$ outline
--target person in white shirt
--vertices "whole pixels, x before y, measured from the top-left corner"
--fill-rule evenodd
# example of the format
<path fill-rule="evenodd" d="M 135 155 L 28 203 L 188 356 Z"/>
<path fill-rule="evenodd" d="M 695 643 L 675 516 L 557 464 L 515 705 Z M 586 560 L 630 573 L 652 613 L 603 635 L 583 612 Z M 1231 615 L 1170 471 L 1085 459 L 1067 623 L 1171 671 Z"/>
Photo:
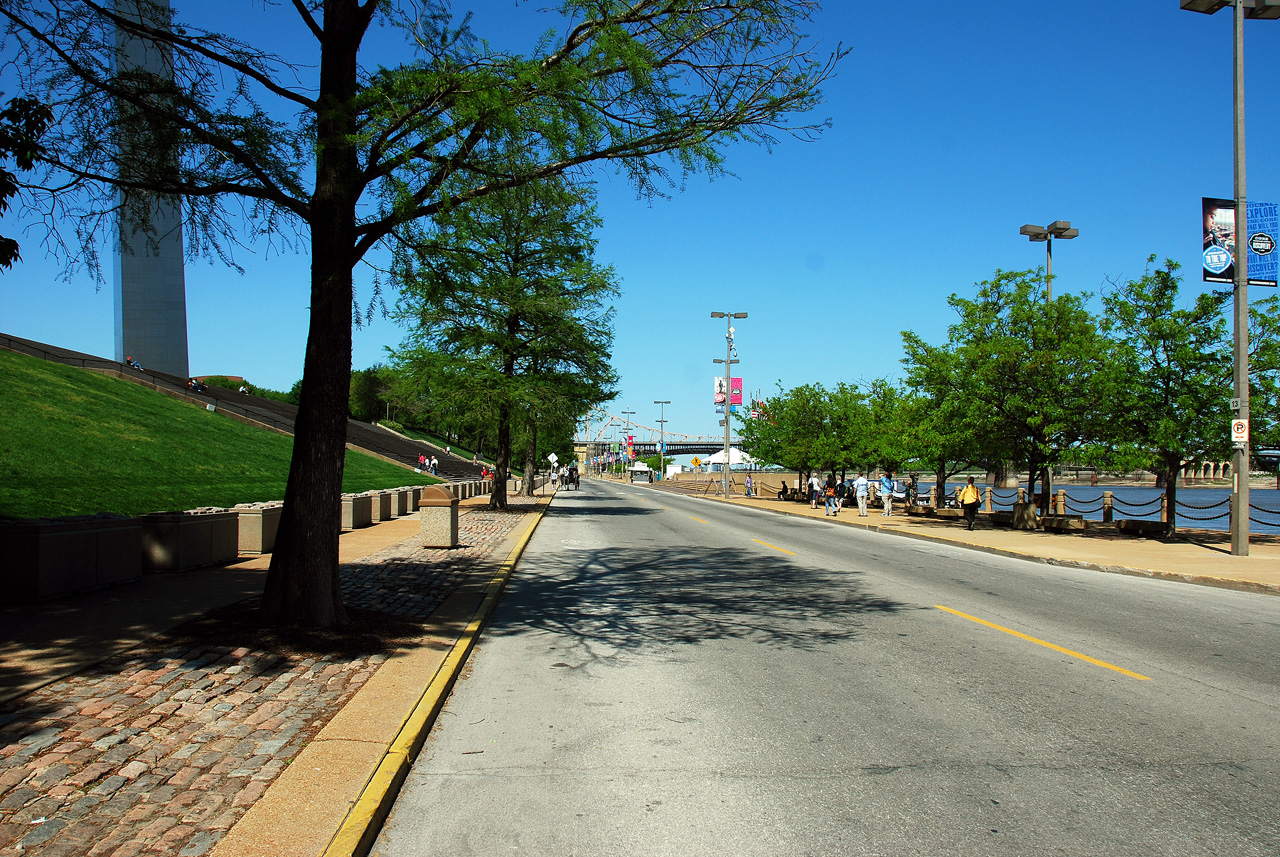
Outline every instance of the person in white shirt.
<path fill-rule="evenodd" d="M 862 472 L 859 472 L 853 484 L 853 489 L 857 502 L 859 510 L 859 516 L 865 517 L 868 516 L 868 512 L 869 482 Z"/>

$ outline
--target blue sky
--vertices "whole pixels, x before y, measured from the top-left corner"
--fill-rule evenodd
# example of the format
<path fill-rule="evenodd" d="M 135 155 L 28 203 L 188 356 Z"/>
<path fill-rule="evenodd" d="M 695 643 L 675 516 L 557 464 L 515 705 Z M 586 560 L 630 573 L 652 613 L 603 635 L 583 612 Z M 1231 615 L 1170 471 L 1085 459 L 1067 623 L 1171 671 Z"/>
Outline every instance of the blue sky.
<path fill-rule="evenodd" d="M 724 322 L 708 317 L 712 310 L 747 311 L 750 317 L 736 324 L 740 369 L 748 390 L 898 376 L 904 328 L 941 342 L 952 317 L 945 298 L 1000 270 L 1031 268 L 1044 264 L 1044 247 L 1018 235 L 1019 225 L 1069 219 L 1081 237 L 1054 245 L 1055 291 L 1096 293 L 1108 280 L 1140 276 L 1149 253 L 1183 262 L 1188 296 L 1199 290 L 1200 196 L 1232 196 L 1231 11 L 1209 16 L 1180 11 L 1176 0 L 954 3 L 924 0 L 912 3 L 829 2 L 809 29 L 827 47 L 852 47 L 814 116 L 833 121 L 817 143 L 781 140 L 772 152 L 744 145 L 728 152 L 729 177 L 693 176 L 667 200 L 639 201 L 624 177 L 601 171 L 599 261 L 614 266 L 621 282 L 614 355 L 622 389 L 610 411 L 635 410 L 638 422 L 656 426 L 659 399 L 667 399 L 668 429 L 691 434 L 719 432 L 711 403 L 713 358 L 723 355 Z M 286 389 L 301 376 L 308 300 L 308 258 L 239 251 L 246 275 L 200 260 L 186 267 L 192 373 L 242 375 L 263 386 Z M 23 240 L 25 262 L 0 277 L 0 331 L 107 356 L 113 352 L 111 288 L 82 276 L 63 283 L 56 267 L 42 258 L 37 234 Z M 1250 199 L 1280 201 L 1278 22 L 1246 22 L 1247 115 Z M 553 22 L 532 4 L 455 2 L 455 11 L 475 10 L 474 30 L 506 46 L 529 45 L 538 29 Z M 405 334 L 388 320 L 377 319 L 355 333 L 355 368 L 378 362 Z M 233 22 L 280 39 L 294 38 L 254 1 L 218 4 L 241 12 Z"/>

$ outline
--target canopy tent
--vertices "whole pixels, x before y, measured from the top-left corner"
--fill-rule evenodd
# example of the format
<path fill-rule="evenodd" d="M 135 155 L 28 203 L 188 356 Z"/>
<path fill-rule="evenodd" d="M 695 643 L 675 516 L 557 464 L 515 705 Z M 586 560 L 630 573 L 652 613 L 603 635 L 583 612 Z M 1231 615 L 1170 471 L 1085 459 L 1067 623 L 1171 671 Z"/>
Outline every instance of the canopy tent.
<path fill-rule="evenodd" d="M 731 446 L 729 450 L 730 456 L 730 467 L 741 466 L 753 466 L 758 463 L 754 458 L 738 449 Z M 724 460 L 724 451 L 722 450 L 706 457 L 703 461 L 708 464 L 723 464 Z"/>

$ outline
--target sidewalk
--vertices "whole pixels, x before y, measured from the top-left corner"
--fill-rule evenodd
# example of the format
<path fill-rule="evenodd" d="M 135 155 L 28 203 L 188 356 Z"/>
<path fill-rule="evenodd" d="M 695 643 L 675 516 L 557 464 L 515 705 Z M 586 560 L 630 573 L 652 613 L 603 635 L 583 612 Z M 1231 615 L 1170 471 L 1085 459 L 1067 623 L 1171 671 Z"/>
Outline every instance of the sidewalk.
<path fill-rule="evenodd" d="M 939 542 L 1000 555 L 1059 565 L 1245 590 L 1280 594 L 1280 537 L 1269 535 L 1252 536 L 1249 557 L 1231 556 L 1229 534 L 1209 531 L 1185 531 L 1173 542 L 1114 535 L 1090 535 L 1021 531 L 993 527 L 979 514 L 978 528 L 969 532 L 960 520 L 909 517 L 897 510 L 890 518 L 881 517 L 879 507 L 871 507 L 867 518 L 858 518 L 857 507 L 847 504 L 837 517 L 825 519 L 841 524 L 901 536 Z M 791 516 L 825 518 L 824 508 L 811 509 L 807 503 L 772 499 L 708 496 L 704 499 L 741 505 Z M 671 487 L 680 483 L 658 483 L 655 487 L 691 496 L 701 496 Z"/>
<path fill-rule="evenodd" d="M 50 604 L 0 611 L 0 758 L 0 855 L 263 854 L 350 853 L 393 783 L 378 780 L 389 759 L 409 759 L 397 736 L 425 735 L 433 712 L 419 704 L 433 692 L 442 700 L 450 682 L 473 643 L 486 605 L 492 602 L 550 499 L 514 500 L 512 513 L 489 513 L 482 496 L 463 502 L 458 550 L 418 548 L 416 515 L 344 534 L 340 545 L 344 599 L 354 623 L 342 632 L 258 629 L 253 612 L 269 556 L 183 574 L 148 576 L 139 584 Z"/>

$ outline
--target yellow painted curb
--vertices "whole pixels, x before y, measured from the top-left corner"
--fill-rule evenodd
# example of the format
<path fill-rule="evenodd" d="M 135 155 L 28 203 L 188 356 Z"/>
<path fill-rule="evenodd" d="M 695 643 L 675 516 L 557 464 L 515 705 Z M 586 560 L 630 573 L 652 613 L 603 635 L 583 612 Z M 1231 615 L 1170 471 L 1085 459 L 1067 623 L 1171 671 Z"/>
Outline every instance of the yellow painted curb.
<path fill-rule="evenodd" d="M 542 504 L 534 519 L 484 590 L 482 600 L 466 628 L 455 643 L 410 713 L 327 847 L 321 853 L 321 857 L 363 857 L 369 853 L 412 766 L 452 688 L 523 552 L 546 511 L 548 505 Z"/>

